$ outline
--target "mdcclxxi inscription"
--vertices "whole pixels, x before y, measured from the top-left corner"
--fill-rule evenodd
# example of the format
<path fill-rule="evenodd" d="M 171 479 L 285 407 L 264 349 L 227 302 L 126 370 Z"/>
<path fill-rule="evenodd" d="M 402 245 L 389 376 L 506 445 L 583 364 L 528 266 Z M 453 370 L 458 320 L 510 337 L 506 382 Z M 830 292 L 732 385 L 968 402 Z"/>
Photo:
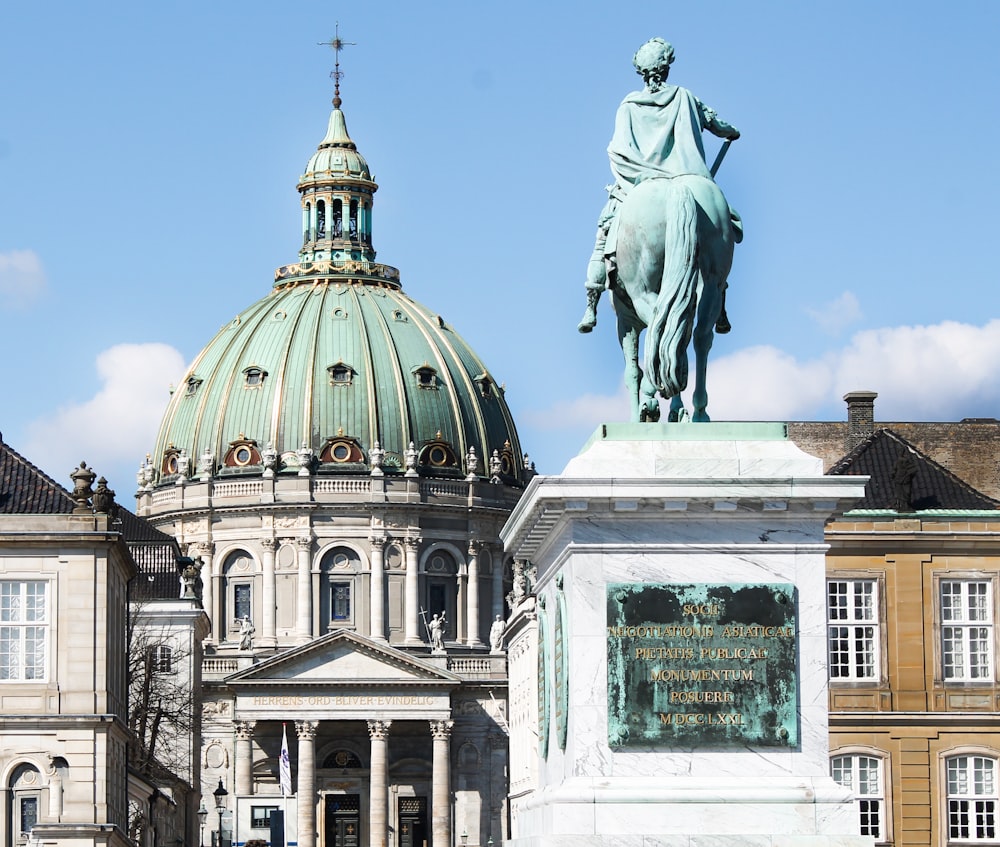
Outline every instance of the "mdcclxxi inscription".
<path fill-rule="evenodd" d="M 608 739 L 611 746 L 729 747 L 733 746 L 794 747 L 798 744 L 797 694 L 798 690 L 796 596 L 793 584 L 680 584 L 612 583 L 607 586 Z"/>

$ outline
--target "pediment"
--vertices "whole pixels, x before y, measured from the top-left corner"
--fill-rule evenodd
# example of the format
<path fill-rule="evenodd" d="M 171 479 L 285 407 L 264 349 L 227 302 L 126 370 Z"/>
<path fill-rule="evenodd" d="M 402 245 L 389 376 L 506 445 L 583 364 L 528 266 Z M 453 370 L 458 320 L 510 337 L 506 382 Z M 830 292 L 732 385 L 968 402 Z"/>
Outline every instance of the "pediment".
<path fill-rule="evenodd" d="M 293 648 L 228 677 L 225 682 L 236 687 L 266 683 L 295 683 L 351 686 L 372 685 L 380 686 L 400 684 L 432 686 L 439 684 L 450 686 L 461 681 L 458 676 L 389 646 L 379 643 L 345 630 L 338 630 L 301 646 Z"/>

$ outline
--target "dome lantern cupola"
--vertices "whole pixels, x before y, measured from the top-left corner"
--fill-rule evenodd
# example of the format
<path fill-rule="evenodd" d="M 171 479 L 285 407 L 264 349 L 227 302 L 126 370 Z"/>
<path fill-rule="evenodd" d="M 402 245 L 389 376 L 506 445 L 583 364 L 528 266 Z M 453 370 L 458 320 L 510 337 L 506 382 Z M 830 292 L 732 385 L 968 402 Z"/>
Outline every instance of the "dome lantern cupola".
<path fill-rule="evenodd" d="M 339 107 L 339 90 L 330 117 L 326 135 L 309 161 L 297 186 L 301 196 L 303 241 L 299 254 L 301 263 L 334 260 L 374 260 L 375 252 L 372 246 L 372 200 L 378 186 L 371 177 L 369 166 L 348 134 L 344 113 Z"/>

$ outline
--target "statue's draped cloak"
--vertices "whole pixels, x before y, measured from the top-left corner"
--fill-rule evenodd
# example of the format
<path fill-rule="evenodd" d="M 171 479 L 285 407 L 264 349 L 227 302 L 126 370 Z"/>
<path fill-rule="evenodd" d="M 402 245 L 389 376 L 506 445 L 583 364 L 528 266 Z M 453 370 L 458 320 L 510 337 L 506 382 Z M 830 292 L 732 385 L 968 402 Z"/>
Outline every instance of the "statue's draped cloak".
<path fill-rule="evenodd" d="M 623 199 L 629 188 L 643 179 L 694 175 L 712 178 L 706 163 L 702 138 L 704 123 L 703 106 L 691 92 L 679 86 L 666 86 L 657 92 L 641 91 L 632 93 L 624 99 L 617 112 L 614 134 L 608 148 L 611 167 L 616 179 L 611 196 Z"/>

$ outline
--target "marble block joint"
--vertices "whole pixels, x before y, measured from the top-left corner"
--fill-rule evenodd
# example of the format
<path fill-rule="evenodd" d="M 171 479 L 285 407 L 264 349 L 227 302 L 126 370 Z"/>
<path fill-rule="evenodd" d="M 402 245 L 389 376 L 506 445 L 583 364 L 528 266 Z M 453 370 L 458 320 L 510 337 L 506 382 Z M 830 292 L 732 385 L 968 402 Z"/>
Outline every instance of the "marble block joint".
<path fill-rule="evenodd" d="M 865 477 L 824 477 L 821 462 L 789 442 L 784 424 L 603 424 L 561 474 L 534 478 L 501 534 L 508 554 L 536 569 L 534 594 L 514 609 L 505 636 L 511 646 L 508 675 L 533 694 L 510 723 L 511 847 L 693 847 L 711 843 L 760 847 L 867 847 L 873 840 L 858 835 L 858 818 L 851 795 L 828 776 L 824 522 L 863 496 Z"/>

